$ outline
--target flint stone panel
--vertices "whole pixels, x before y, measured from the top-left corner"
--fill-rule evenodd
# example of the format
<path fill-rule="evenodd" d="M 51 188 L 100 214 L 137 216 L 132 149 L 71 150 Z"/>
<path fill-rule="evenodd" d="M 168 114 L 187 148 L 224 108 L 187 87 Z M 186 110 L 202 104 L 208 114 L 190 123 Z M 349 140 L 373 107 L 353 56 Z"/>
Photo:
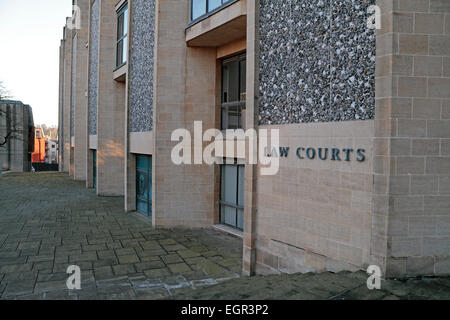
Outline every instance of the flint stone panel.
<path fill-rule="evenodd" d="M 95 0 L 92 5 L 91 11 L 90 42 L 89 77 L 89 97 L 88 101 L 89 105 L 89 135 L 97 135 L 97 110 L 98 88 L 98 77 L 99 43 L 99 17 L 100 13 L 99 8 L 99 0 Z"/>
<path fill-rule="evenodd" d="M 129 59 L 130 64 L 129 73 L 130 88 L 129 93 L 129 124 L 131 132 L 142 132 L 151 131 L 153 126 L 153 85 L 154 63 L 155 25 L 155 0 L 135 0 L 132 2 L 131 25 L 132 30 L 131 45 L 132 49 Z"/>
<path fill-rule="evenodd" d="M 367 12 L 370 6 L 375 4 L 375 0 L 260 0 L 260 85 L 259 124 L 264 125 L 357 120 L 373 119 L 375 110 L 375 86 L 376 30 L 368 27 L 367 22 L 371 14 Z"/>

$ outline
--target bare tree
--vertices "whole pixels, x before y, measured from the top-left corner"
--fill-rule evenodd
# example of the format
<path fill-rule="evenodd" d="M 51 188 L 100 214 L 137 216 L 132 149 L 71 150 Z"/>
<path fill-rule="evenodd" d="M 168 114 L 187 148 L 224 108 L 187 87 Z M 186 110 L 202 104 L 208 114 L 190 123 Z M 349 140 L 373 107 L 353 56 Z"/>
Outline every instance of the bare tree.
<path fill-rule="evenodd" d="M 4 100 L 12 98 L 11 97 L 9 92 L 4 85 L 2 81 L 0 81 L 0 100 Z"/>
<path fill-rule="evenodd" d="M 39 124 L 41 125 L 37 125 L 36 128 L 41 128 L 43 131 L 44 135 L 50 139 L 57 139 L 58 135 L 58 127 L 53 125 L 48 126 L 45 124 Z"/>
<path fill-rule="evenodd" d="M 24 132 L 21 124 L 17 122 L 16 124 L 11 118 L 11 114 L 6 107 L 6 109 L 0 108 L 0 148 L 5 148 L 9 141 L 16 139 L 17 140 L 24 140 L 23 134 Z M 11 99 L 11 95 L 4 85 L 2 81 L 0 81 L 0 101 L 3 100 Z M 3 126 L 3 122 L 4 124 L 4 129 Z"/>

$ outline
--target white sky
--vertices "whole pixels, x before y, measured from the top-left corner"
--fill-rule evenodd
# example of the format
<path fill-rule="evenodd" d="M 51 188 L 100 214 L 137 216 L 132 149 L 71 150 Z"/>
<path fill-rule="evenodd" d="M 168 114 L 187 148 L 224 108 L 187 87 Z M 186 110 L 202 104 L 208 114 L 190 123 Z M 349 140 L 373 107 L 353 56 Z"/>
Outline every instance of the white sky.
<path fill-rule="evenodd" d="M 16 101 L 17 99 L 32 107 L 35 124 L 58 125 L 58 117 L 59 48 L 66 16 L 71 16 L 72 8 L 72 0 L 0 0 L 0 79 Z"/>

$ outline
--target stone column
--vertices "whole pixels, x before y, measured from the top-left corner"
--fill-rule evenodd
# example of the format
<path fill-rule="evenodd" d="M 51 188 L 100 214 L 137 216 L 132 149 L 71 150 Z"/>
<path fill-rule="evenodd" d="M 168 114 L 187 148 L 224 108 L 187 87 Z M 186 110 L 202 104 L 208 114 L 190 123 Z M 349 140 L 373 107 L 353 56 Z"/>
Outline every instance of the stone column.
<path fill-rule="evenodd" d="M 60 147 L 64 148 L 63 157 L 64 172 L 69 173 L 70 169 L 71 140 L 70 127 L 70 117 L 71 95 L 71 85 L 72 47 L 72 30 L 67 27 L 67 24 L 64 30 L 64 76 L 63 99 L 63 108 L 64 110 L 62 119 L 64 131 L 63 133 L 64 137 L 64 145 Z"/>
<path fill-rule="evenodd" d="M 189 22 L 190 0 L 165 0 L 157 2 L 156 59 L 157 64 L 155 73 L 154 132 L 153 181 L 153 221 L 156 226 L 176 226 L 199 227 L 209 226 L 215 222 L 215 203 L 217 190 L 215 190 L 216 174 L 216 167 L 203 164 L 196 165 L 192 164 L 176 165 L 172 162 L 171 155 L 172 149 L 178 142 L 171 142 L 171 135 L 174 130 L 182 128 L 187 129 L 191 132 L 193 142 L 193 131 L 194 121 L 202 121 L 204 130 L 216 127 L 216 59 L 216 48 L 188 48 L 186 42 L 185 29 Z"/>
<path fill-rule="evenodd" d="M 63 163 L 64 155 L 64 125 L 63 121 L 64 113 L 64 40 L 61 40 L 60 44 L 59 53 L 59 83 L 58 118 L 58 168 L 59 172 L 64 172 L 64 161 Z"/>
<path fill-rule="evenodd" d="M 372 253 L 381 258 L 385 256 L 385 269 L 387 277 L 450 274 L 450 237 L 450 130 L 450 2 L 445 0 L 387 1 L 377 1 L 382 10 L 382 27 L 377 36 L 377 88 L 375 182 Z"/>
<path fill-rule="evenodd" d="M 75 139 L 74 156 L 74 180 L 86 180 L 86 167 L 87 161 L 86 157 L 87 143 L 87 94 L 88 49 L 86 45 L 88 40 L 89 12 L 90 0 L 77 0 L 76 3 L 80 9 L 81 13 L 81 28 L 76 31 L 77 40 L 76 43 L 76 62 L 74 104 L 74 135 Z"/>
<path fill-rule="evenodd" d="M 132 62 L 131 49 L 134 37 L 133 32 L 134 27 L 133 25 L 135 5 L 134 0 L 128 0 L 128 8 L 129 12 L 128 19 L 128 48 L 127 71 L 125 83 L 126 88 L 125 97 L 125 110 L 124 117 L 125 115 L 124 128 L 125 135 L 124 146 L 125 159 L 124 172 L 124 194 L 125 198 L 124 205 L 125 212 L 136 211 L 136 164 L 135 155 L 130 152 L 130 136 L 131 130 L 130 121 L 131 123 L 130 116 L 132 111 L 130 109 L 130 100 L 129 96 L 130 88 L 130 79 L 129 81 L 130 66 Z M 154 83 L 148 83 L 149 86 L 154 86 Z M 156 16 L 156 9 L 152 14 Z M 150 105 L 149 108 L 153 108 L 153 105 Z M 154 60 L 150 62 L 154 64 Z M 141 14 L 145 14 L 142 11 Z M 150 0 L 155 1 L 157 0 Z"/>
<path fill-rule="evenodd" d="M 124 193 L 124 142 L 125 134 L 124 129 L 125 125 L 124 121 L 125 115 L 125 83 L 115 81 L 113 78 L 113 72 L 116 68 L 116 45 L 117 15 L 115 9 L 116 0 L 100 0 L 100 5 L 99 59 L 98 91 L 97 134 L 98 139 L 97 144 L 97 194 L 107 196 L 122 196 Z"/>
<path fill-rule="evenodd" d="M 91 137 L 96 138 L 97 134 L 97 129 L 96 125 L 97 117 L 97 97 L 98 91 L 97 87 L 98 83 L 98 52 L 99 20 L 99 2 L 101 1 L 90 0 L 89 15 L 88 48 L 87 95 L 86 108 L 87 112 L 86 123 L 87 132 L 86 139 L 86 159 L 87 163 L 86 168 L 86 188 L 94 188 L 93 165 L 93 150 L 91 150 Z"/>
<path fill-rule="evenodd" d="M 257 129 L 258 120 L 257 115 L 257 108 L 259 101 L 258 96 L 259 88 L 259 34 L 258 30 L 259 26 L 259 1 L 255 0 L 247 0 L 247 80 L 246 129 Z M 258 166 L 247 163 L 245 169 L 246 173 L 245 190 L 244 234 L 243 245 L 243 274 L 252 275 L 255 273 L 256 261 L 256 250 L 255 246 L 256 234 L 255 230 L 257 211 L 257 186 Z M 249 155 L 249 142 L 246 145 L 246 154 Z"/>

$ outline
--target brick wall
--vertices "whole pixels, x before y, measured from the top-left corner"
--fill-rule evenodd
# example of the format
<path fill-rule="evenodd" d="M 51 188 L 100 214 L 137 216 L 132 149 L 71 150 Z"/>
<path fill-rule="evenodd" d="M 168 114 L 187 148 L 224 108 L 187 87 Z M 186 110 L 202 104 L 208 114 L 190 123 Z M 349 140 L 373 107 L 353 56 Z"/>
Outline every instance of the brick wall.
<path fill-rule="evenodd" d="M 378 140 L 375 165 L 377 189 L 378 194 L 374 195 L 374 207 L 379 224 L 374 227 L 374 235 L 380 240 L 385 238 L 387 245 L 383 250 L 382 241 L 378 241 L 379 246 L 374 248 L 382 255 L 384 250 L 387 257 L 386 266 L 388 275 L 445 274 L 450 273 L 450 122 L 450 0 L 399 0 L 394 2 L 378 1 L 383 10 L 383 29 L 378 33 L 377 62 L 377 131 Z"/>

